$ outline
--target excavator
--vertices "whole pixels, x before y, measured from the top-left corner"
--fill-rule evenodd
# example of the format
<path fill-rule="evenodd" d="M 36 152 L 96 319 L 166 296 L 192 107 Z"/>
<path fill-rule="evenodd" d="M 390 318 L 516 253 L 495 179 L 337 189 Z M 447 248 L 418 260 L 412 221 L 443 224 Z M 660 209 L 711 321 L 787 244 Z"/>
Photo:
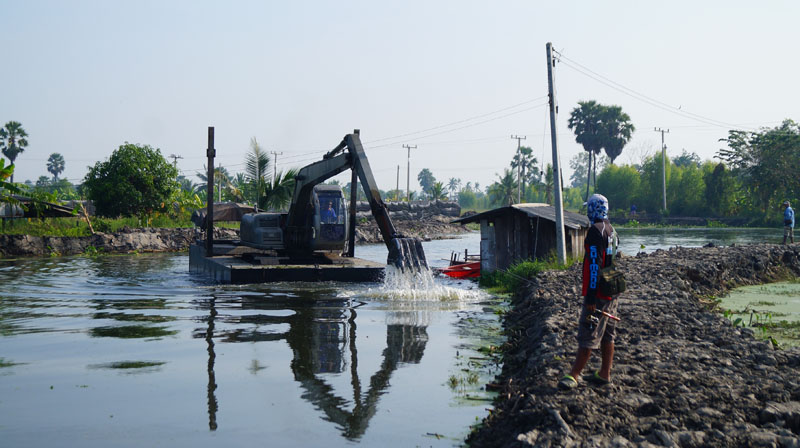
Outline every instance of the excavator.
<path fill-rule="evenodd" d="M 324 251 L 339 251 L 345 256 L 354 257 L 356 180 L 360 181 L 383 239 L 388 249 L 387 263 L 402 270 L 418 271 L 428 267 L 420 239 L 406 237 L 397 232 L 390 218 L 388 209 L 382 200 L 359 136 L 359 129 L 351 134 L 347 134 L 336 147 L 324 155 L 322 160 L 308 165 L 300 169 L 295 177 L 295 187 L 288 213 L 256 213 L 243 215 L 240 226 L 240 242 L 247 246 L 264 250 L 272 250 L 294 262 L 307 263 L 320 263 L 325 261 Z M 337 185 L 325 185 L 321 183 L 348 169 L 352 170 L 353 177 L 349 211 L 341 188 Z"/>

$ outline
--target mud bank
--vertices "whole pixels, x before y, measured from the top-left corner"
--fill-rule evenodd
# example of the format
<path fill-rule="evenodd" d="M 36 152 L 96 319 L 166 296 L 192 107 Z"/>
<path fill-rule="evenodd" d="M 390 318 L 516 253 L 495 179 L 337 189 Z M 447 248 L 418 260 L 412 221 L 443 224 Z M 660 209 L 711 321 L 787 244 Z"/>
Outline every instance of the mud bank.
<path fill-rule="evenodd" d="M 662 250 L 619 260 L 628 281 L 628 290 L 620 296 L 618 336 L 611 386 L 589 386 L 582 380 L 574 391 L 558 391 L 556 383 L 569 370 L 578 346 L 575 337 L 580 304 L 580 267 L 540 274 L 514 301 L 504 323 L 509 336 L 500 382 L 503 386 L 494 411 L 468 439 L 469 446 L 682 446 L 735 446 L 800 447 L 800 349 L 775 350 L 770 343 L 756 339 L 751 329 L 736 328 L 720 314 L 709 310 L 708 297 L 721 295 L 730 288 L 800 275 L 800 246 L 753 245 L 749 246 Z M 599 353 L 594 353 L 585 373 L 599 368 Z"/>
<path fill-rule="evenodd" d="M 109 253 L 156 252 L 178 252 L 187 250 L 192 242 L 199 234 L 194 228 L 127 228 L 115 233 L 100 233 L 84 237 L 40 237 L 25 235 L 0 235 L 0 258 L 27 256 L 73 255 L 96 252 Z M 416 237 L 426 240 L 445 238 L 449 235 L 470 231 L 464 226 L 449 224 L 451 217 L 443 216 L 436 216 L 421 220 L 398 220 L 394 222 L 399 232 L 407 236 Z M 358 244 L 379 243 L 384 242 L 374 221 L 359 223 L 357 227 L 356 240 Z M 238 238 L 238 230 L 223 228 L 215 228 L 215 239 L 227 239 Z"/>
<path fill-rule="evenodd" d="M 73 255 L 87 253 L 175 252 L 188 250 L 189 246 L 196 237 L 196 231 L 192 228 L 126 228 L 119 232 L 111 233 L 103 233 L 99 232 L 94 235 L 82 237 L 41 237 L 26 235 L 0 235 L 0 257 L 25 256 Z M 238 237 L 238 231 L 218 227 L 215 231 L 215 238 L 220 239 Z"/>
<path fill-rule="evenodd" d="M 412 219 L 408 219 L 394 220 L 393 222 L 398 232 L 407 237 L 414 237 L 423 240 L 442 239 L 446 238 L 450 235 L 466 233 L 471 231 L 464 226 L 450 223 L 453 218 L 449 216 L 437 215 L 422 220 Z M 356 242 L 361 244 L 384 243 L 376 223 L 372 220 L 367 221 L 358 223 L 356 230 Z"/>

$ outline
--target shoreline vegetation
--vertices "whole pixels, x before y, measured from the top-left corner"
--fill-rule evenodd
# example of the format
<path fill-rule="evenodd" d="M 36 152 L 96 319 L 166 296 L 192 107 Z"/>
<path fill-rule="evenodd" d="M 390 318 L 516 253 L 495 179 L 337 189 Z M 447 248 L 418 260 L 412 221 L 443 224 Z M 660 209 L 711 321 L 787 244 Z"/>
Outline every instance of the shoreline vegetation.
<path fill-rule="evenodd" d="M 576 391 L 560 392 L 555 384 L 568 369 L 576 348 L 575 333 L 580 304 L 580 266 L 577 262 L 567 269 L 542 271 L 517 290 L 502 324 L 508 339 L 503 348 L 503 370 L 493 385 L 501 389 L 491 414 L 476 427 L 466 442 L 473 446 L 798 446 L 800 438 L 800 348 L 779 349 L 751 328 L 735 325 L 719 308 L 717 298 L 737 287 L 796 279 L 800 274 L 800 245 L 755 244 L 746 246 L 659 250 L 621 258 L 617 264 L 627 277 L 628 290 L 620 296 L 620 316 L 611 386 L 593 387 L 581 381 Z M 600 364 L 596 354 L 585 371 L 589 373 Z"/>
<path fill-rule="evenodd" d="M 30 228 L 33 234 L 19 233 L 0 233 L 0 258 L 20 257 L 83 255 L 94 256 L 105 254 L 140 253 L 147 252 L 176 252 L 187 251 L 192 242 L 199 237 L 204 238 L 204 234 L 190 222 L 186 225 L 180 222 L 168 221 L 172 226 L 168 227 L 137 227 L 136 217 L 113 220 L 92 219 L 96 234 L 91 234 L 85 221 L 76 221 L 72 218 L 54 218 L 47 221 L 71 219 L 71 223 L 55 225 L 51 224 L 38 225 L 38 220 L 34 220 L 36 225 Z M 445 216 L 432 216 L 425 219 L 398 219 L 394 221 L 398 231 L 409 237 L 415 237 L 426 240 L 447 238 L 451 235 L 470 232 L 466 227 L 448 223 L 453 217 Z M 358 223 L 356 230 L 356 244 L 371 244 L 384 242 L 374 221 Z M 238 239 L 238 222 L 224 223 L 215 223 L 215 239 Z M 58 231 L 46 231 L 50 229 L 58 229 Z M 61 235 L 51 235 L 47 233 L 55 233 Z"/>

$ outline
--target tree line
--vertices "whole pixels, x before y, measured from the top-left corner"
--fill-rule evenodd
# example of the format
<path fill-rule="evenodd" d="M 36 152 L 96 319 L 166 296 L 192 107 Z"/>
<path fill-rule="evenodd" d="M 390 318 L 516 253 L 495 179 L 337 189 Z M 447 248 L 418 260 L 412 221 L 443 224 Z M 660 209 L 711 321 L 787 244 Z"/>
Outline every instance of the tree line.
<path fill-rule="evenodd" d="M 777 219 L 776 212 L 784 200 L 797 200 L 800 194 L 800 125 L 788 119 L 778 126 L 754 131 L 730 130 L 715 156 L 716 161 L 702 161 L 694 152 L 663 160 L 660 153 L 649 155 L 636 164 L 614 164 L 635 129 L 628 115 L 618 106 L 605 106 L 594 101 L 578 102 L 571 114 L 568 125 L 585 151 L 569 161 L 573 173 L 563 193 L 565 208 L 578 211 L 588 195 L 596 191 L 607 196 L 614 213 L 625 214 L 635 204 L 637 211 L 671 216 L 746 217 L 754 224 L 767 224 Z M 41 176 L 36 183 L 13 183 L 13 163 L 28 145 L 28 136 L 20 123 L 11 120 L 0 131 L 0 151 L 12 163 L 0 163 L 0 202 L 8 202 L 11 194 L 46 193 L 54 199 L 74 199 L 82 197 L 94 200 L 101 216 L 144 215 L 167 210 L 175 204 L 201 207 L 206 198 L 206 173 L 197 173 L 196 180 L 179 174 L 176 166 L 169 164 L 159 150 L 146 145 L 122 144 L 108 159 L 92 166 L 78 189 L 60 176 L 66 166 L 63 156 L 54 152 L 48 160 L 47 170 L 53 177 Z M 482 188 L 480 184 L 455 177 L 439 182 L 430 169 L 424 168 L 416 175 L 423 191 L 409 193 L 410 199 L 457 200 L 463 208 L 483 210 L 519 202 L 552 203 L 553 171 L 549 164 L 543 165 L 534 157 L 532 148 L 522 146 L 493 183 Z M 214 181 L 218 201 L 246 202 L 264 209 L 278 210 L 286 207 L 291 198 L 296 170 L 276 171 L 267 152 L 252 138 L 243 173 L 230 174 L 224 167 L 215 168 Z M 380 192 L 386 200 L 402 200 L 407 195 L 403 189 Z M 662 206 L 662 177 L 666 179 L 667 209 Z"/>

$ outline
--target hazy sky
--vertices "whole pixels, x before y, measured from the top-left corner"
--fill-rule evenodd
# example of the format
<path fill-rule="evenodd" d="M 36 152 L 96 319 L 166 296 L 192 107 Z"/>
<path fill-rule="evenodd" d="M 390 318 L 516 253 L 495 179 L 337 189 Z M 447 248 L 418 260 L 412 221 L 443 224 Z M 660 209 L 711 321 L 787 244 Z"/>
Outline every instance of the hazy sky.
<path fill-rule="evenodd" d="M 415 176 L 425 166 L 442 182 L 454 177 L 488 186 L 507 167 L 517 148 L 511 134 L 525 135 L 538 160 L 552 161 L 546 103 L 547 86 L 545 45 L 549 40 L 565 57 L 555 68 L 558 105 L 558 135 L 565 180 L 569 179 L 568 160 L 582 150 L 566 126 L 569 111 L 582 99 L 620 105 L 638 129 L 618 161 L 626 164 L 660 148 L 660 136 L 653 127 L 670 128 L 666 138 L 669 155 L 679 155 L 683 148 L 706 159 L 713 157 L 731 126 L 747 129 L 776 125 L 785 118 L 800 119 L 799 1 L 585 1 L 563 2 L 505 1 L 126 1 L 78 1 L 0 0 L 0 44 L 4 54 L 0 79 L 0 125 L 15 119 L 29 132 L 29 148 L 17 158 L 15 181 L 34 180 L 46 173 L 46 160 L 55 151 L 66 158 L 65 177 L 80 183 L 88 166 L 106 158 L 123 142 L 148 144 L 182 157 L 177 166 L 191 178 L 205 163 L 207 126 L 215 126 L 218 161 L 232 172 L 240 171 L 252 136 L 267 150 L 281 152 L 277 168 L 298 167 L 314 161 L 357 127 L 381 189 L 394 189 L 399 164 L 401 188 L 405 188 L 407 153 L 402 144 L 418 145 L 411 155 L 411 189 L 419 189 Z"/>

